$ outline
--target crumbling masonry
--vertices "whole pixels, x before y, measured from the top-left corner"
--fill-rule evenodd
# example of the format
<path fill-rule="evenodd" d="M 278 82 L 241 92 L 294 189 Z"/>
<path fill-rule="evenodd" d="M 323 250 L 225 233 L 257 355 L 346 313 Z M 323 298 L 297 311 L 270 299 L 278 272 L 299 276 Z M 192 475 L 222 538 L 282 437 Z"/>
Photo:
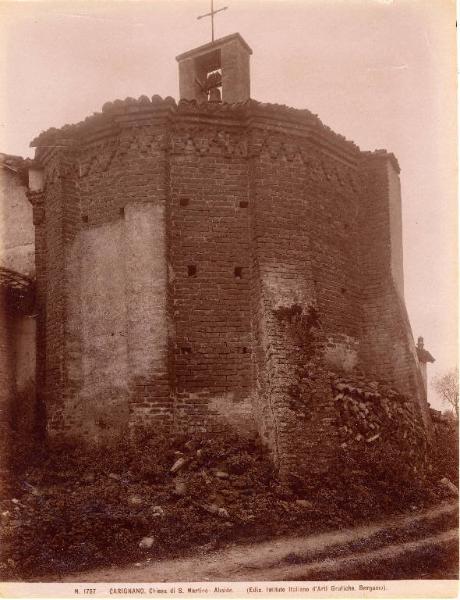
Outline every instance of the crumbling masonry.
<path fill-rule="evenodd" d="M 387 381 L 409 398 L 409 413 L 418 426 L 430 429 L 426 400 L 403 295 L 402 235 L 399 167 L 395 156 L 385 151 L 365 152 L 328 128 L 312 112 L 251 101 L 249 89 L 249 47 L 238 33 L 179 56 L 181 102 L 157 96 L 111 102 L 80 124 L 49 130 L 33 141 L 37 153 L 29 175 L 29 196 L 34 212 L 38 314 L 38 386 L 46 406 L 48 435 L 65 436 L 93 444 L 117 438 L 140 426 L 166 430 L 228 427 L 258 432 L 268 444 L 281 471 L 291 471 L 299 462 L 312 468 L 322 467 L 338 446 L 336 392 L 331 387 L 313 391 L 300 415 L 291 402 L 299 371 L 298 359 L 301 348 L 290 330 L 291 315 L 304 324 L 312 314 L 310 362 L 340 373 L 361 371 L 369 381 Z"/>

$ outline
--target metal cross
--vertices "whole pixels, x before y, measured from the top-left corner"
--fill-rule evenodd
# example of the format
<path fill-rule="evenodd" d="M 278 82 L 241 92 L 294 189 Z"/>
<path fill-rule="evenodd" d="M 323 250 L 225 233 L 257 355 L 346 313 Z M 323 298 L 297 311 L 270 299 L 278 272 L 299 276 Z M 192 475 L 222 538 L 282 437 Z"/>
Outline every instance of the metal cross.
<path fill-rule="evenodd" d="M 211 0 L 211 10 L 210 12 L 203 15 L 197 17 L 198 20 L 208 16 L 211 17 L 212 40 L 213 43 L 214 41 L 214 15 L 219 12 L 226 10 L 228 7 L 226 6 L 222 8 L 215 10 L 214 11 L 213 4 L 213 0 Z"/>

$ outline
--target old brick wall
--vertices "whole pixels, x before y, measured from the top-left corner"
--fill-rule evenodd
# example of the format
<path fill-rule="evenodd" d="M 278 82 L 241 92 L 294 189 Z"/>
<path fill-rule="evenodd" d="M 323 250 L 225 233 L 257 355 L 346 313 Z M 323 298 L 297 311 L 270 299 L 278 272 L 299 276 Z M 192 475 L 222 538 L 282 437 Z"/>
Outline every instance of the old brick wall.
<path fill-rule="evenodd" d="M 416 363 L 412 354 L 410 325 L 394 281 L 398 263 L 394 248 L 395 214 L 389 190 L 396 187 L 378 161 L 324 127 L 311 113 L 250 102 L 239 105 L 214 106 L 145 98 L 106 105 L 103 113 L 65 131 L 69 142 L 54 150 L 37 149 L 47 174 L 43 207 L 36 201 L 37 274 L 42 302 L 46 303 L 46 337 L 45 374 L 50 428 L 102 440 L 140 425 L 182 429 L 230 427 L 246 431 L 258 430 L 271 449 L 283 474 L 326 468 L 337 447 L 336 409 L 327 370 L 363 370 L 368 376 L 390 380 L 415 397 L 419 392 Z M 305 358 L 305 341 L 279 314 L 294 309 L 307 318 L 313 306 L 319 318 Z M 296 390 L 302 387 L 302 406 L 297 401 Z"/>
<path fill-rule="evenodd" d="M 117 429 L 122 422 L 122 429 L 151 420 L 162 426 L 171 419 L 168 379 L 168 355 L 166 293 L 167 282 L 165 228 L 166 171 L 161 139 L 161 124 L 135 129 L 130 122 L 121 125 L 118 135 L 88 146 L 82 150 L 83 171 L 86 175 L 79 186 L 86 236 L 91 236 L 92 244 L 100 244 L 104 234 L 113 246 L 104 251 L 100 276 L 94 282 L 94 270 L 87 283 L 98 291 L 105 300 L 102 304 L 108 312 L 95 320 L 104 328 L 96 342 L 98 350 L 92 356 L 93 366 L 101 373 L 100 364 L 106 365 L 102 377 L 100 393 L 106 404 L 115 408 L 113 415 L 115 421 L 109 428 Z M 90 402 L 94 400 L 94 390 L 83 376 L 86 394 Z M 107 419 L 107 411 L 99 405 L 99 419 Z M 107 353 L 109 360 L 101 360 L 100 352 Z M 91 260 L 86 256 L 89 273 Z M 83 357 L 89 353 L 83 349 Z"/>
<path fill-rule="evenodd" d="M 401 185 L 399 175 L 399 167 L 393 160 L 387 160 L 386 166 L 388 183 L 388 195 L 390 219 L 389 218 L 391 253 L 391 267 L 392 277 L 401 299 L 404 299 L 404 280 L 403 257 L 403 242 L 402 219 Z"/>
<path fill-rule="evenodd" d="M 35 351 L 35 382 L 37 410 L 41 422 L 36 425 L 41 428 L 43 434 L 46 424 L 45 418 L 46 407 L 46 336 L 47 292 L 46 238 L 46 228 L 43 183 L 41 180 L 37 186 L 29 185 L 28 198 L 33 209 L 33 221 L 35 234 L 34 238 L 35 246 L 35 319 L 36 326 Z"/>
<path fill-rule="evenodd" d="M 309 212 L 308 200 L 305 195 L 305 167 L 299 153 L 293 148 L 284 146 L 281 138 L 275 133 L 268 136 L 262 131 L 253 131 L 252 144 L 253 163 L 252 168 L 252 226 L 254 261 L 255 266 L 253 300 L 256 328 L 256 341 L 257 406 L 261 432 L 273 450 L 277 465 L 282 473 L 290 469 L 295 455 L 301 456 L 306 438 L 299 430 L 299 423 L 289 406 L 289 387 L 295 378 L 296 361 L 292 360 L 293 344 L 282 326 L 276 319 L 274 311 L 280 307 L 288 307 L 294 304 L 306 307 L 315 302 L 315 292 L 312 279 L 309 228 L 303 225 L 308 222 Z"/>
<path fill-rule="evenodd" d="M 361 241 L 361 259 L 363 278 L 362 307 L 364 316 L 363 323 L 362 345 L 360 355 L 364 370 L 371 376 L 391 382 L 401 391 L 411 396 L 417 404 L 426 426 L 430 427 L 423 382 L 416 355 L 416 351 L 406 310 L 401 293 L 400 275 L 395 253 L 400 252 L 400 248 L 392 249 L 391 205 L 389 171 L 388 162 L 394 160 L 384 152 L 365 156 L 362 170 L 364 195 L 367 200 L 362 206 L 360 215 Z"/>
<path fill-rule="evenodd" d="M 59 411 L 62 405 L 63 378 L 64 336 L 64 315 L 65 301 L 63 276 L 64 272 L 63 227 L 63 217 L 64 211 L 61 188 L 62 184 L 60 158 L 56 150 L 50 156 L 47 163 L 46 200 L 43 204 L 44 210 L 44 228 L 43 232 L 44 240 L 42 247 L 46 248 L 46 255 L 43 259 L 44 267 L 46 271 L 44 286 L 46 297 L 46 309 L 44 317 L 44 340 L 46 360 L 46 373 L 45 388 L 43 393 L 49 419 L 48 425 L 51 428 L 64 426 Z"/>
<path fill-rule="evenodd" d="M 335 156 L 321 155 L 316 148 L 309 146 L 308 151 L 309 168 L 305 184 L 311 208 L 312 269 L 316 289 L 317 305 L 321 317 L 325 346 L 325 357 L 331 365 L 340 369 L 350 370 L 358 364 L 357 353 L 361 337 L 362 315 L 361 297 L 362 289 L 359 254 L 359 241 L 361 233 L 358 223 L 358 216 L 363 199 L 358 184 L 355 152 L 350 152 L 351 156 L 343 157 L 338 147 Z"/>
<path fill-rule="evenodd" d="M 139 137 L 129 122 L 125 126 L 113 127 L 80 145 L 74 144 L 61 151 L 57 168 L 53 164 L 53 156 L 41 153 L 46 175 L 44 198 L 45 216 L 37 227 L 39 276 L 44 275 L 45 285 L 38 284 L 46 306 L 46 352 L 42 356 L 49 430 L 98 441 L 123 435 L 130 425 L 153 419 L 162 424 L 171 419 L 168 377 L 168 351 L 166 305 L 166 277 L 165 204 L 166 174 L 158 127 L 145 127 Z M 46 233 L 42 244 L 40 238 L 40 230 Z"/>
<path fill-rule="evenodd" d="M 170 157 L 170 269 L 174 335 L 174 380 L 176 403 L 175 415 L 178 426 L 193 423 L 202 428 L 209 419 L 209 412 L 214 413 L 217 420 L 246 428 L 253 428 L 250 399 L 251 385 L 251 354 L 252 342 L 250 316 L 251 255 L 250 250 L 247 143 L 238 126 L 225 131 L 215 126 L 195 128 L 187 124 L 185 111 L 173 131 Z"/>
<path fill-rule="evenodd" d="M 353 166 L 321 154 L 313 144 L 305 142 L 301 131 L 279 134 L 279 126 L 288 124 L 274 120 L 278 128 L 268 132 L 265 127 L 253 132 L 252 199 L 254 206 L 252 212 L 253 250 L 254 254 L 253 307 L 256 350 L 257 413 L 261 432 L 273 449 L 281 474 L 304 476 L 307 471 L 326 469 L 334 451 L 337 435 L 334 425 L 335 409 L 328 379 L 319 382 L 320 374 L 312 387 L 303 387 L 301 407 L 296 402 L 296 390 L 305 371 L 305 353 L 317 358 L 320 346 L 327 358 L 339 368 L 352 368 L 356 363 L 356 348 L 360 335 L 360 306 L 358 301 L 360 286 L 356 256 L 355 218 L 358 204 L 352 178 Z M 301 323 L 290 323 L 289 309 L 298 308 L 306 318 L 311 307 L 315 307 L 321 319 L 319 335 L 310 341 L 312 348 L 305 348 L 305 332 L 296 329 Z"/>

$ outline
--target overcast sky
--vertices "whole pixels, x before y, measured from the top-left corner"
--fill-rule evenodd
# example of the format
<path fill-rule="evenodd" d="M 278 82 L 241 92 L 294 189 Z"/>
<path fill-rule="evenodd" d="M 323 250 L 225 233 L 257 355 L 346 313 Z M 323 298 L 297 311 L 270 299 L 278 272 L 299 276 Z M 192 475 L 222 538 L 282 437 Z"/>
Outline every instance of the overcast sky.
<path fill-rule="evenodd" d="M 284 104 L 317 112 L 322 121 L 366 150 L 384 148 L 395 153 L 400 163 L 403 203 L 404 253 L 406 301 L 415 338 L 423 334 L 426 347 L 437 360 L 429 369 L 431 375 L 442 373 L 457 363 L 456 272 L 456 233 L 455 6 L 453 0 L 339 0 L 215 0 L 216 8 L 227 4 L 228 10 L 216 15 L 216 38 L 239 31 L 254 51 L 251 61 L 251 96 L 257 100 Z M 196 16 L 209 11 L 210 0 L 79 1 L 25 2 L 2 0 L 0 4 L 0 66 L 5 83 L 0 90 L 0 152 L 33 156 L 29 143 L 41 130 L 75 122 L 100 109 L 105 101 L 145 94 L 178 97 L 178 87 L 176 55 L 211 40 L 209 19 L 196 20 Z M 442 407 L 433 392 L 429 393 L 431 404 Z"/>

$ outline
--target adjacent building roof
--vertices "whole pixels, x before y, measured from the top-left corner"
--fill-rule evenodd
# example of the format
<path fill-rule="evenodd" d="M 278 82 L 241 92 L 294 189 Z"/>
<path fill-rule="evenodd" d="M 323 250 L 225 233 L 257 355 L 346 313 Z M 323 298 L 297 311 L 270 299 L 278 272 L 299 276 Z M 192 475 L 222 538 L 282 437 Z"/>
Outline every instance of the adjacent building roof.
<path fill-rule="evenodd" d="M 34 304 L 35 285 L 32 279 L 13 270 L 4 267 L 0 267 L 0 292 L 7 302 L 8 308 L 22 312 L 30 313 Z"/>
<path fill-rule="evenodd" d="M 10 173 L 19 177 L 23 185 L 27 185 L 27 170 L 28 166 L 32 163 L 32 159 L 29 158 L 25 159 L 20 156 L 3 153 L 0 153 L 0 168 Z"/>

